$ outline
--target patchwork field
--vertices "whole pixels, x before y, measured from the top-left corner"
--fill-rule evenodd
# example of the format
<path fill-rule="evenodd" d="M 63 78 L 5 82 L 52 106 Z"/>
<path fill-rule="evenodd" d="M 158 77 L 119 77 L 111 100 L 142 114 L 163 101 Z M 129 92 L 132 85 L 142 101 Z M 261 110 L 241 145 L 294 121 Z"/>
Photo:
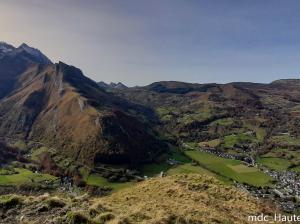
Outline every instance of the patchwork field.
<path fill-rule="evenodd" d="M 218 175 L 229 178 L 238 182 L 242 183 L 246 183 L 250 185 L 257 186 L 266 186 L 271 184 L 272 178 L 268 176 L 256 168 L 252 167 L 248 167 L 240 162 L 241 161 L 236 160 L 221 158 L 211 154 L 192 150 L 194 151 L 186 151 L 186 155 L 193 159 L 194 161 L 198 162 L 200 166 Z"/>
<path fill-rule="evenodd" d="M 257 161 L 261 164 L 269 168 L 274 170 L 281 171 L 287 170 L 290 165 L 290 162 L 288 160 L 279 158 L 266 157 L 262 157 L 257 160 Z"/>
<path fill-rule="evenodd" d="M 4 175 L 0 175 L 0 185 L 16 185 L 30 183 L 45 181 L 47 180 L 52 181 L 58 178 L 48 174 L 34 173 L 31 171 L 26 169 L 16 168 L 15 167 L 16 174 Z"/>
<path fill-rule="evenodd" d="M 241 162 L 237 160 L 229 159 L 222 158 L 212 154 L 207 153 L 194 150 L 187 150 L 189 151 L 184 151 L 184 155 L 180 154 L 172 154 L 171 158 L 175 159 L 176 157 L 181 164 L 175 165 L 171 165 L 165 162 L 155 163 L 149 164 L 142 167 L 141 172 L 145 175 L 151 177 L 156 176 L 163 171 L 166 175 L 183 174 L 205 174 L 216 177 L 218 179 L 227 184 L 231 184 L 235 181 L 242 183 L 246 183 L 250 185 L 257 186 L 264 186 L 271 185 L 272 178 L 265 174 L 256 167 L 249 167 Z"/>
<path fill-rule="evenodd" d="M 269 152 L 263 155 L 262 155 L 258 158 L 258 162 L 267 167 L 274 170 L 281 171 L 287 170 L 298 171 L 299 173 L 300 167 L 300 156 L 298 152 L 298 151 L 293 150 L 284 148 L 274 148 Z"/>
<path fill-rule="evenodd" d="M 282 147 L 288 146 L 292 146 L 299 147 L 300 145 L 300 139 L 296 138 L 293 137 L 287 134 L 285 135 L 273 136 L 271 139 L 272 142 L 279 146 L 284 146 Z"/>
<path fill-rule="evenodd" d="M 239 134 L 234 134 L 225 136 L 223 142 L 223 146 L 226 148 L 231 148 L 235 146 L 233 145 L 240 143 L 251 142 L 256 140 L 253 136 L 243 133 Z"/>
<path fill-rule="evenodd" d="M 208 170 L 203 168 L 199 166 L 197 166 L 193 165 L 189 163 L 187 164 L 179 165 L 175 167 L 168 170 L 167 173 L 168 175 L 183 174 L 196 173 L 201 174 L 205 174 L 213 176 L 217 176 L 216 175 Z"/>
<path fill-rule="evenodd" d="M 191 161 L 192 160 L 188 157 L 182 152 L 178 150 L 174 149 L 168 154 L 166 154 L 162 156 L 161 161 L 154 163 L 147 164 L 141 167 L 140 171 L 143 175 L 151 177 L 156 175 L 163 171 L 164 172 L 166 172 L 170 170 L 171 169 L 176 169 L 177 167 L 179 171 L 180 170 L 180 166 L 176 166 L 176 168 L 174 168 L 174 166 L 166 162 L 166 159 L 171 159 L 180 163 L 181 164 L 189 164 Z M 176 171 L 171 171 L 174 172 Z"/>
<path fill-rule="evenodd" d="M 106 178 L 99 176 L 101 175 L 96 174 L 92 174 L 88 176 L 87 180 L 86 180 L 88 185 L 95 186 L 105 187 L 112 188 L 113 191 L 116 191 L 133 185 L 136 182 L 127 182 L 123 183 L 113 182 L 109 182 Z"/>

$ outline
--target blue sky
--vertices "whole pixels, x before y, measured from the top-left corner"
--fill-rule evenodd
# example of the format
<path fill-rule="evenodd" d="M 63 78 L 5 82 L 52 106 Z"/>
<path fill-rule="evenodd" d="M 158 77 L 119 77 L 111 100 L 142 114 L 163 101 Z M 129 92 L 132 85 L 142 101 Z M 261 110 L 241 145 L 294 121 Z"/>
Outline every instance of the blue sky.
<path fill-rule="evenodd" d="M 2 40 L 17 45 L 24 42 L 40 49 L 54 61 L 60 60 L 78 67 L 82 69 L 86 75 L 97 81 L 115 82 L 120 81 L 128 85 L 145 85 L 155 81 L 166 80 L 173 80 L 202 83 L 213 82 L 221 83 L 236 81 L 268 82 L 281 78 L 300 78 L 300 72 L 300 1 L 292 0 L 115 0 L 0 0 L 0 27 Z"/>

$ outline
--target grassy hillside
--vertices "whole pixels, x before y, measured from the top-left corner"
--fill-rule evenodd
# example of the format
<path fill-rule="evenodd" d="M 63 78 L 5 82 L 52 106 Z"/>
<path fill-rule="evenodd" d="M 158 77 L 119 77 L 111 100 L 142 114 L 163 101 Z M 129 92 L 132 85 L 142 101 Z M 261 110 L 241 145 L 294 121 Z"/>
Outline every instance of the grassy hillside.
<path fill-rule="evenodd" d="M 119 224 L 123 223 L 130 224 L 155 224 L 159 223 L 166 224 L 174 224 L 201 223 L 205 224 L 220 223 L 231 223 L 235 224 L 251 223 L 247 221 L 248 215 L 258 214 L 262 213 L 269 214 L 276 212 L 276 209 L 272 208 L 267 204 L 253 198 L 247 194 L 232 187 L 224 185 L 212 177 L 204 175 L 188 175 L 177 175 L 161 178 L 154 178 L 137 184 L 129 188 L 120 190 L 108 196 L 97 198 L 91 198 L 87 195 L 69 196 L 61 193 L 53 195 L 46 194 L 33 196 L 11 195 L 5 195 L 0 197 L 0 211 L 2 214 L 2 222 L 7 224 L 24 223 L 62 223 L 69 224 L 74 223 L 105 224 Z"/>
<path fill-rule="evenodd" d="M 287 170 L 298 171 L 299 173 L 300 167 L 300 156 L 298 150 L 285 148 L 274 148 L 267 153 L 262 155 L 258 158 L 258 162 L 267 167 L 274 170 L 281 171 Z"/>
<path fill-rule="evenodd" d="M 209 147 L 222 151 L 241 156 L 245 156 L 254 153 L 262 155 L 276 148 L 285 148 L 299 151 L 300 147 L 299 116 L 300 101 L 299 94 L 299 80 L 284 82 L 276 82 L 268 84 L 242 83 L 231 83 L 222 85 L 214 84 L 192 84 L 176 82 L 157 82 L 145 87 L 131 88 L 114 92 L 120 96 L 142 105 L 152 108 L 161 122 L 157 124 L 157 130 L 165 135 L 170 142 L 183 143 L 191 143 L 196 146 L 204 148 Z M 284 157 L 274 157 L 286 160 L 292 163 L 288 166 L 290 170 L 299 170 L 299 165 L 295 164 L 295 160 Z"/>
<path fill-rule="evenodd" d="M 246 194 L 236 190 L 231 187 L 223 185 L 212 177 L 200 175 L 176 175 L 171 177 L 153 179 L 139 184 L 132 188 L 117 192 L 116 194 L 97 200 L 93 206 L 107 209 L 113 216 L 115 220 L 122 221 L 127 220 L 127 223 L 240 223 L 247 223 L 247 215 L 258 212 L 263 210 L 270 211 L 268 206 L 264 207 Z"/>
<path fill-rule="evenodd" d="M 89 175 L 86 181 L 87 184 L 91 186 L 106 187 L 112 188 L 113 191 L 115 191 L 128 187 L 132 186 L 135 183 L 133 182 L 126 182 L 122 183 L 114 182 L 109 182 L 107 179 L 96 174 L 92 174 L 90 175 Z"/>

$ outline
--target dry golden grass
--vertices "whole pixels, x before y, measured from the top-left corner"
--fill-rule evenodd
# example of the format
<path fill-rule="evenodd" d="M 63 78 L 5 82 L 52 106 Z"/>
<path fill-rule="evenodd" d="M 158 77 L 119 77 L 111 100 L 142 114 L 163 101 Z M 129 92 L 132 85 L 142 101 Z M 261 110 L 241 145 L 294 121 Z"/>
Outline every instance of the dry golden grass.
<path fill-rule="evenodd" d="M 131 188 L 120 191 L 108 197 L 97 199 L 92 208 L 100 213 L 112 214 L 111 219 L 106 223 L 167 223 L 238 223 L 247 223 L 248 215 L 258 214 L 262 213 L 268 214 L 276 211 L 267 205 L 254 199 L 247 194 L 236 189 L 230 186 L 225 186 L 215 179 L 211 177 L 200 175 L 177 175 L 168 177 L 152 179 L 141 183 Z"/>
<path fill-rule="evenodd" d="M 1 223 L 10 224 L 22 221 L 21 223 L 78 223 L 101 224 L 134 224 L 138 223 L 145 224 L 209 224 L 218 223 L 227 224 L 231 223 L 235 224 L 252 223 L 247 221 L 249 215 L 258 215 L 262 213 L 270 215 L 278 211 L 267 204 L 255 199 L 244 192 L 242 192 L 231 186 L 224 185 L 214 178 L 204 175 L 188 174 L 190 175 L 177 175 L 160 178 L 151 179 L 137 184 L 130 188 L 124 189 L 102 198 L 92 198 L 85 194 L 81 196 L 73 196 L 58 192 L 52 195 L 46 194 L 38 196 L 29 196 L 7 195 L 2 198 L 2 204 L 8 206 L 2 206 L 5 217 Z"/>

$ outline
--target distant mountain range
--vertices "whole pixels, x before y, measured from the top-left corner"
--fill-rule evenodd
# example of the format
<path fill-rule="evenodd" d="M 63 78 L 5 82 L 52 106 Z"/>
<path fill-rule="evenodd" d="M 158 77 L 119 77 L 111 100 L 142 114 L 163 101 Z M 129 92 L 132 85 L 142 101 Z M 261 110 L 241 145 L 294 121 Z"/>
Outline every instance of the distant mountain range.
<path fill-rule="evenodd" d="M 102 81 L 100 82 L 98 82 L 98 84 L 101 88 L 108 89 L 127 89 L 128 87 L 122 83 L 121 82 L 115 83 L 112 82 L 108 84 Z"/>

